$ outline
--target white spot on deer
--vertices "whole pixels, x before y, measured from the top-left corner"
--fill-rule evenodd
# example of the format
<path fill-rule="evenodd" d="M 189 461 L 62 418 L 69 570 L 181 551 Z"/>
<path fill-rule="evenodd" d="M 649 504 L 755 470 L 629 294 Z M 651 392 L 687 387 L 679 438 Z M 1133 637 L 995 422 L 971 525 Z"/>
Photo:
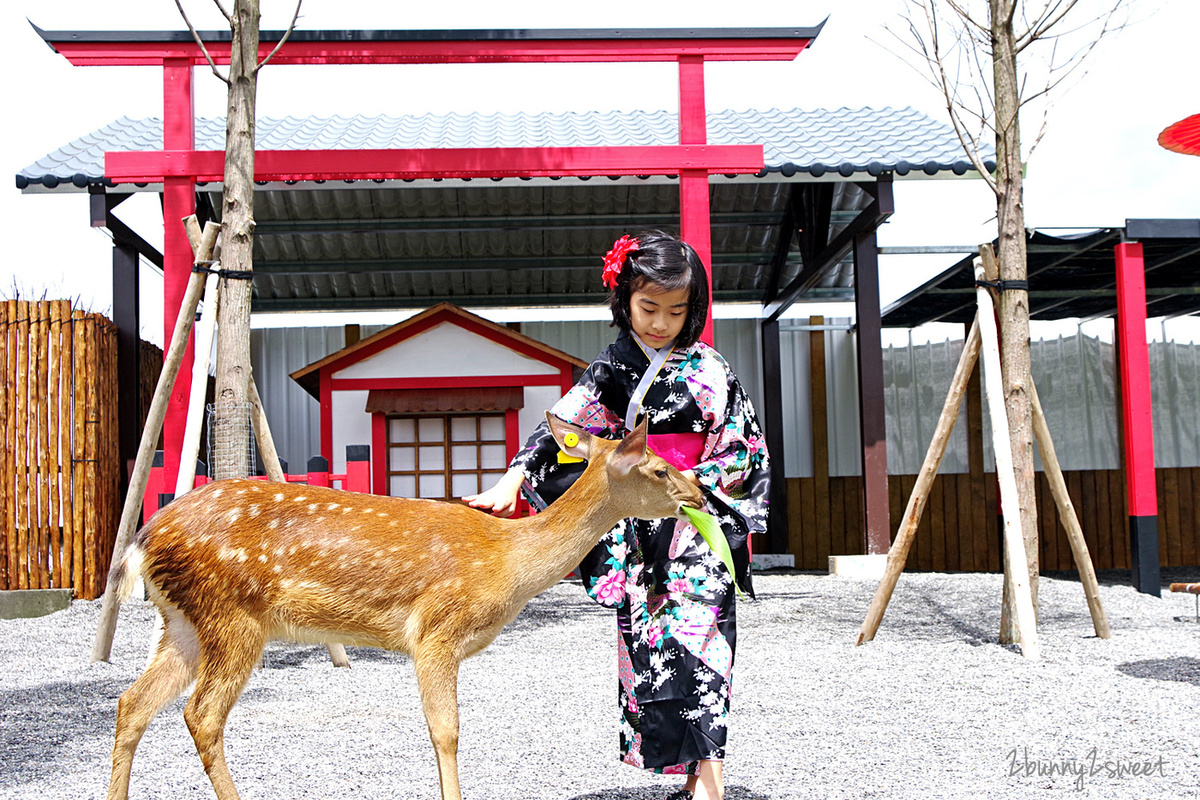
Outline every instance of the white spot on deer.
<path fill-rule="evenodd" d="M 295 519 L 287 519 L 284 523 L 284 527 L 289 528 L 293 527 L 295 523 Z"/>
<path fill-rule="evenodd" d="M 273 530 L 278 528 L 279 522 L 278 518 L 273 518 L 268 522 L 268 527 Z"/>
<path fill-rule="evenodd" d="M 257 504 L 251 504 L 248 509 L 250 517 L 258 517 L 261 513 L 261 506 Z"/>
<path fill-rule="evenodd" d="M 213 491 L 213 497 L 218 498 L 222 496 L 224 492 L 224 488 L 219 488 Z"/>
<path fill-rule="evenodd" d="M 267 557 L 264 552 L 264 554 L 259 555 L 257 560 L 261 563 L 266 563 L 267 561 Z"/>
<path fill-rule="evenodd" d="M 389 516 L 389 514 L 385 512 L 378 512 L 377 515 L 379 517 L 384 518 Z"/>
<path fill-rule="evenodd" d="M 278 502 L 278 501 L 282 501 L 284 498 L 284 494 L 281 492 L 275 494 L 273 499 Z"/>
<path fill-rule="evenodd" d="M 247 492 L 246 491 L 245 489 L 240 489 L 235 493 L 239 496 L 243 495 Z"/>
<path fill-rule="evenodd" d="M 307 510 L 311 513 L 315 513 L 317 506 L 318 505 L 314 503 L 307 506 Z"/>
<path fill-rule="evenodd" d="M 352 512 L 354 509 L 350 507 L 347 506 L 342 508 L 342 512 L 343 516 L 344 514 Z"/>
<path fill-rule="evenodd" d="M 273 573 L 277 574 L 281 574 L 282 569 L 280 565 L 276 564 L 272 568 Z"/>
<path fill-rule="evenodd" d="M 329 503 L 327 507 L 330 511 L 337 509 L 341 505 L 337 503 Z"/>
<path fill-rule="evenodd" d="M 241 515 L 239 510 L 235 509 L 236 510 L 231 511 L 228 518 L 228 522 L 230 525 L 234 524 L 239 520 Z"/>
<path fill-rule="evenodd" d="M 307 499 L 307 496 L 303 495 L 300 495 L 293 498 L 293 502 L 301 502 Z"/>

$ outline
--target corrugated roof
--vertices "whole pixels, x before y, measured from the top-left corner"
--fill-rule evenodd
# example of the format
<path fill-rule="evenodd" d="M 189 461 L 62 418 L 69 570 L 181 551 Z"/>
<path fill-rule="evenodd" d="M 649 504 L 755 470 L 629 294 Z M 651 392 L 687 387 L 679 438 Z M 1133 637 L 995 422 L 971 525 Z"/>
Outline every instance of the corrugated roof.
<path fill-rule="evenodd" d="M 1036 320 L 1111 317 L 1117 312 L 1117 284 L 1114 247 L 1124 239 L 1141 241 L 1145 262 L 1146 307 L 1149 316 L 1171 316 L 1200 313 L 1200 220 L 1127 220 L 1125 228 L 1107 228 L 1070 235 L 1053 235 L 1034 230 L 1027 232 L 1027 265 L 1029 317 Z M 977 309 L 973 256 L 968 256 L 884 310 L 883 324 L 888 327 L 913 327 L 933 321 L 971 323 Z"/>
<path fill-rule="evenodd" d="M 776 173 L 789 178 L 798 174 L 818 177 L 833 173 L 844 178 L 893 172 L 901 176 L 916 173 L 932 176 L 945 172 L 963 175 L 971 168 L 951 127 L 912 108 L 846 109 L 831 110 L 712 111 L 708 115 L 709 144 L 764 144 L 765 170 L 759 178 Z M 672 145 L 678 142 L 678 116 L 672 111 L 588 112 L 489 114 L 427 114 L 416 116 L 295 117 L 260 119 L 256 129 L 257 146 L 263 150 L 326 149 L 384 149 Z M 161 150 L 161 120 L 122 118 L 46 155 L 16 174 L 18 189 L 85 189 L 88 184 L 103 183 L 103 154 L 107 151 Z M 225 120 L 196 119 L 196 150 L 219 150 L 224 148 Z"/>
<path fill-rule="evenodd" d="M 669 175 L 614 178 L 464 179 L 264 183 L 255 194 L 254 309 L 264 311 L 421 307 L 444 301 L 465 305 L 535 305 L 603 302 L 606 296 L 596 275 L 601 256 L 620 235 L 650 228 L 679 231 L 678 181 Z M 828 213 L 828 242 L 873 199 L 864 188 L 889 175 L 920 177 L 967 173 L 968 167 L 952 128 L 910 108 L 723 112 L 707 115 L 710 144 L 763 144 L 766 168 L 756 176 L 713 176 L 710 190 L 713 294 L 718 301 L 764 301 L 769 285 L 786 286 L 804 269 L 804 256 L 795 236 L 776 275 L 772 268 L 785 222 L 822 230 Z M 677 114 L 662 112 L 463 114 L 381 117 L 263 119 L 256 128 L 259 149 L 442 148 L 668 145 L 678 142 Z M 160 190 L 157 186 L 107 188 L 103 175 L 104 152 L 161 149 L 161 121 L 123 118 L 46 156 L 17 175 L 18 186 L 26 191 L 84 191 L 99 184 L 112 193 Z M 806 280 L 805 298 L 842 299 L 852 297 L 852 268 L 845 258 Z M 196 122 L 196 149 L 223 149 L 224 120 L 203 118 Z M 221 185 L 197 186 L 213 215 L 221 214 Z M 808 203 L 829 204 L 810 219 L 792 213 Z M 814 182 L 826 184 L 831 190 L 813 194 Z"/>

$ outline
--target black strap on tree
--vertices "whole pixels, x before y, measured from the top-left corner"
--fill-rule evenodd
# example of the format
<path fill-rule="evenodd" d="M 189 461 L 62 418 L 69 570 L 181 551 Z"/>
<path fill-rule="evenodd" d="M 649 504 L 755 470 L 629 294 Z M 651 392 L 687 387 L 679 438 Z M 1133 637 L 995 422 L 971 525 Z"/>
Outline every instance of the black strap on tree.
<path fill-rule="evenodd" d="M 218 262 L 210 261 L 201 261 L 194 264 L 191 272 L 200 273 L 215 274 L 224 279 L 233 280 L 253 280 L 253 271 L 221 269 L 212 269 L 209 265 Z"/>
<path fill-rule="evenodd" d="M 984 287 L 992 289 L 998 292 L 1011 291 L 1029 291 L 1028 280 L 999 280 L 995 281 L 975 280 L 975 287 Z"/>

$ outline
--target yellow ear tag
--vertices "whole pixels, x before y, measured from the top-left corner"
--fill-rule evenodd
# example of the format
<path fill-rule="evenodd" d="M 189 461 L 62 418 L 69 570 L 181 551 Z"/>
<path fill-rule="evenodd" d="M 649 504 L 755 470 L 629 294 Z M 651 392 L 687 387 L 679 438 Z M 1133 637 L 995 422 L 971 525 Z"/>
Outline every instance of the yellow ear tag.
<path fill-rule="evenodd" d="M 560 450 L 557 454 L 558 463 L 574 463 L 581 462 L 585 459 L 570 455 L 564 451 Z M 564 435 L 564 444 L 568 447 L 576 447 L 579 443 L 579 438 L 576 433 L 572 432 Z"/>

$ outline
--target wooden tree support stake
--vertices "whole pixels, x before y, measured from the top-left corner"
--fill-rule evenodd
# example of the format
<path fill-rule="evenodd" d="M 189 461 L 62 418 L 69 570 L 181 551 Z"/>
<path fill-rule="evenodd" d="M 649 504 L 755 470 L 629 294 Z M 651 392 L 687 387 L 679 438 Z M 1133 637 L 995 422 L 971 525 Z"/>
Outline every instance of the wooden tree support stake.
<path fill-rule="evenodd" d="M 118 603 L 116 589 L 116 572 L 134 534 L 157 440 L 164 420 L 170 393 L 179 369 L 193 324 L 195 312 L 205 281 L 205 274 L 193 272 L 191 276 L 177 317 L 176 323 L 143 430 L 120 521 L 102 602 L 101 618 L 93 645 L 92 661 L 109 661 L 117 619 Z M 220 227 L 216 223 L 210 222 L 205 225 L 196 261 L 207 261 L 213 250 Z M 191 226 L 196 226 L 195 217 L 190 216 Z"/>
<path fill-rule="evenodd" d="M 1020 508 L 1009 437 L 1009 428 L 1002 381 L 998 333 L 993 303 L 987 288 L 980 285 L 977 289 L 978 309 L 977 320 L 980 324 L 984 362 L 984 384 L 993 431 L 993 446 L 1004 521 L 1004 538 L 1005 555 L 1008 561 L 1008 582 L 1014 603 L 1017 639 L 1026 658 L 1032 660 L 1040 659 L 1035 616 L 1028 573 L 1025 546 L 1022 534 Z M 982 261 L 975 260 L 976 280 L 984 280 Z"/>
<path fill-rule="evenodd" d="M 1030 391 L 1034 430 L 1048 481 L 1066 531 L 1076 565 L 1078 570 L 1096 635 L 1102 639 L 1111 639 L 1111 632 L 1099 595 L 1099 587 L 1090 554 L 1063 476 L 1051 438 L 1046 420 L 1035 386 L 1031 382 Z"/>
<path fill-rule="evenodd" d="M 977 316 L 969 332 L 939 420 L 920 472 L 909 498 L 900 528 L 889 550 L 885 571 L 860 630 L 855 646 L 873 640 L 904 566 L 933 482 L 958 416 L 962 401 L 980 350 L 980 330 Z"/>

